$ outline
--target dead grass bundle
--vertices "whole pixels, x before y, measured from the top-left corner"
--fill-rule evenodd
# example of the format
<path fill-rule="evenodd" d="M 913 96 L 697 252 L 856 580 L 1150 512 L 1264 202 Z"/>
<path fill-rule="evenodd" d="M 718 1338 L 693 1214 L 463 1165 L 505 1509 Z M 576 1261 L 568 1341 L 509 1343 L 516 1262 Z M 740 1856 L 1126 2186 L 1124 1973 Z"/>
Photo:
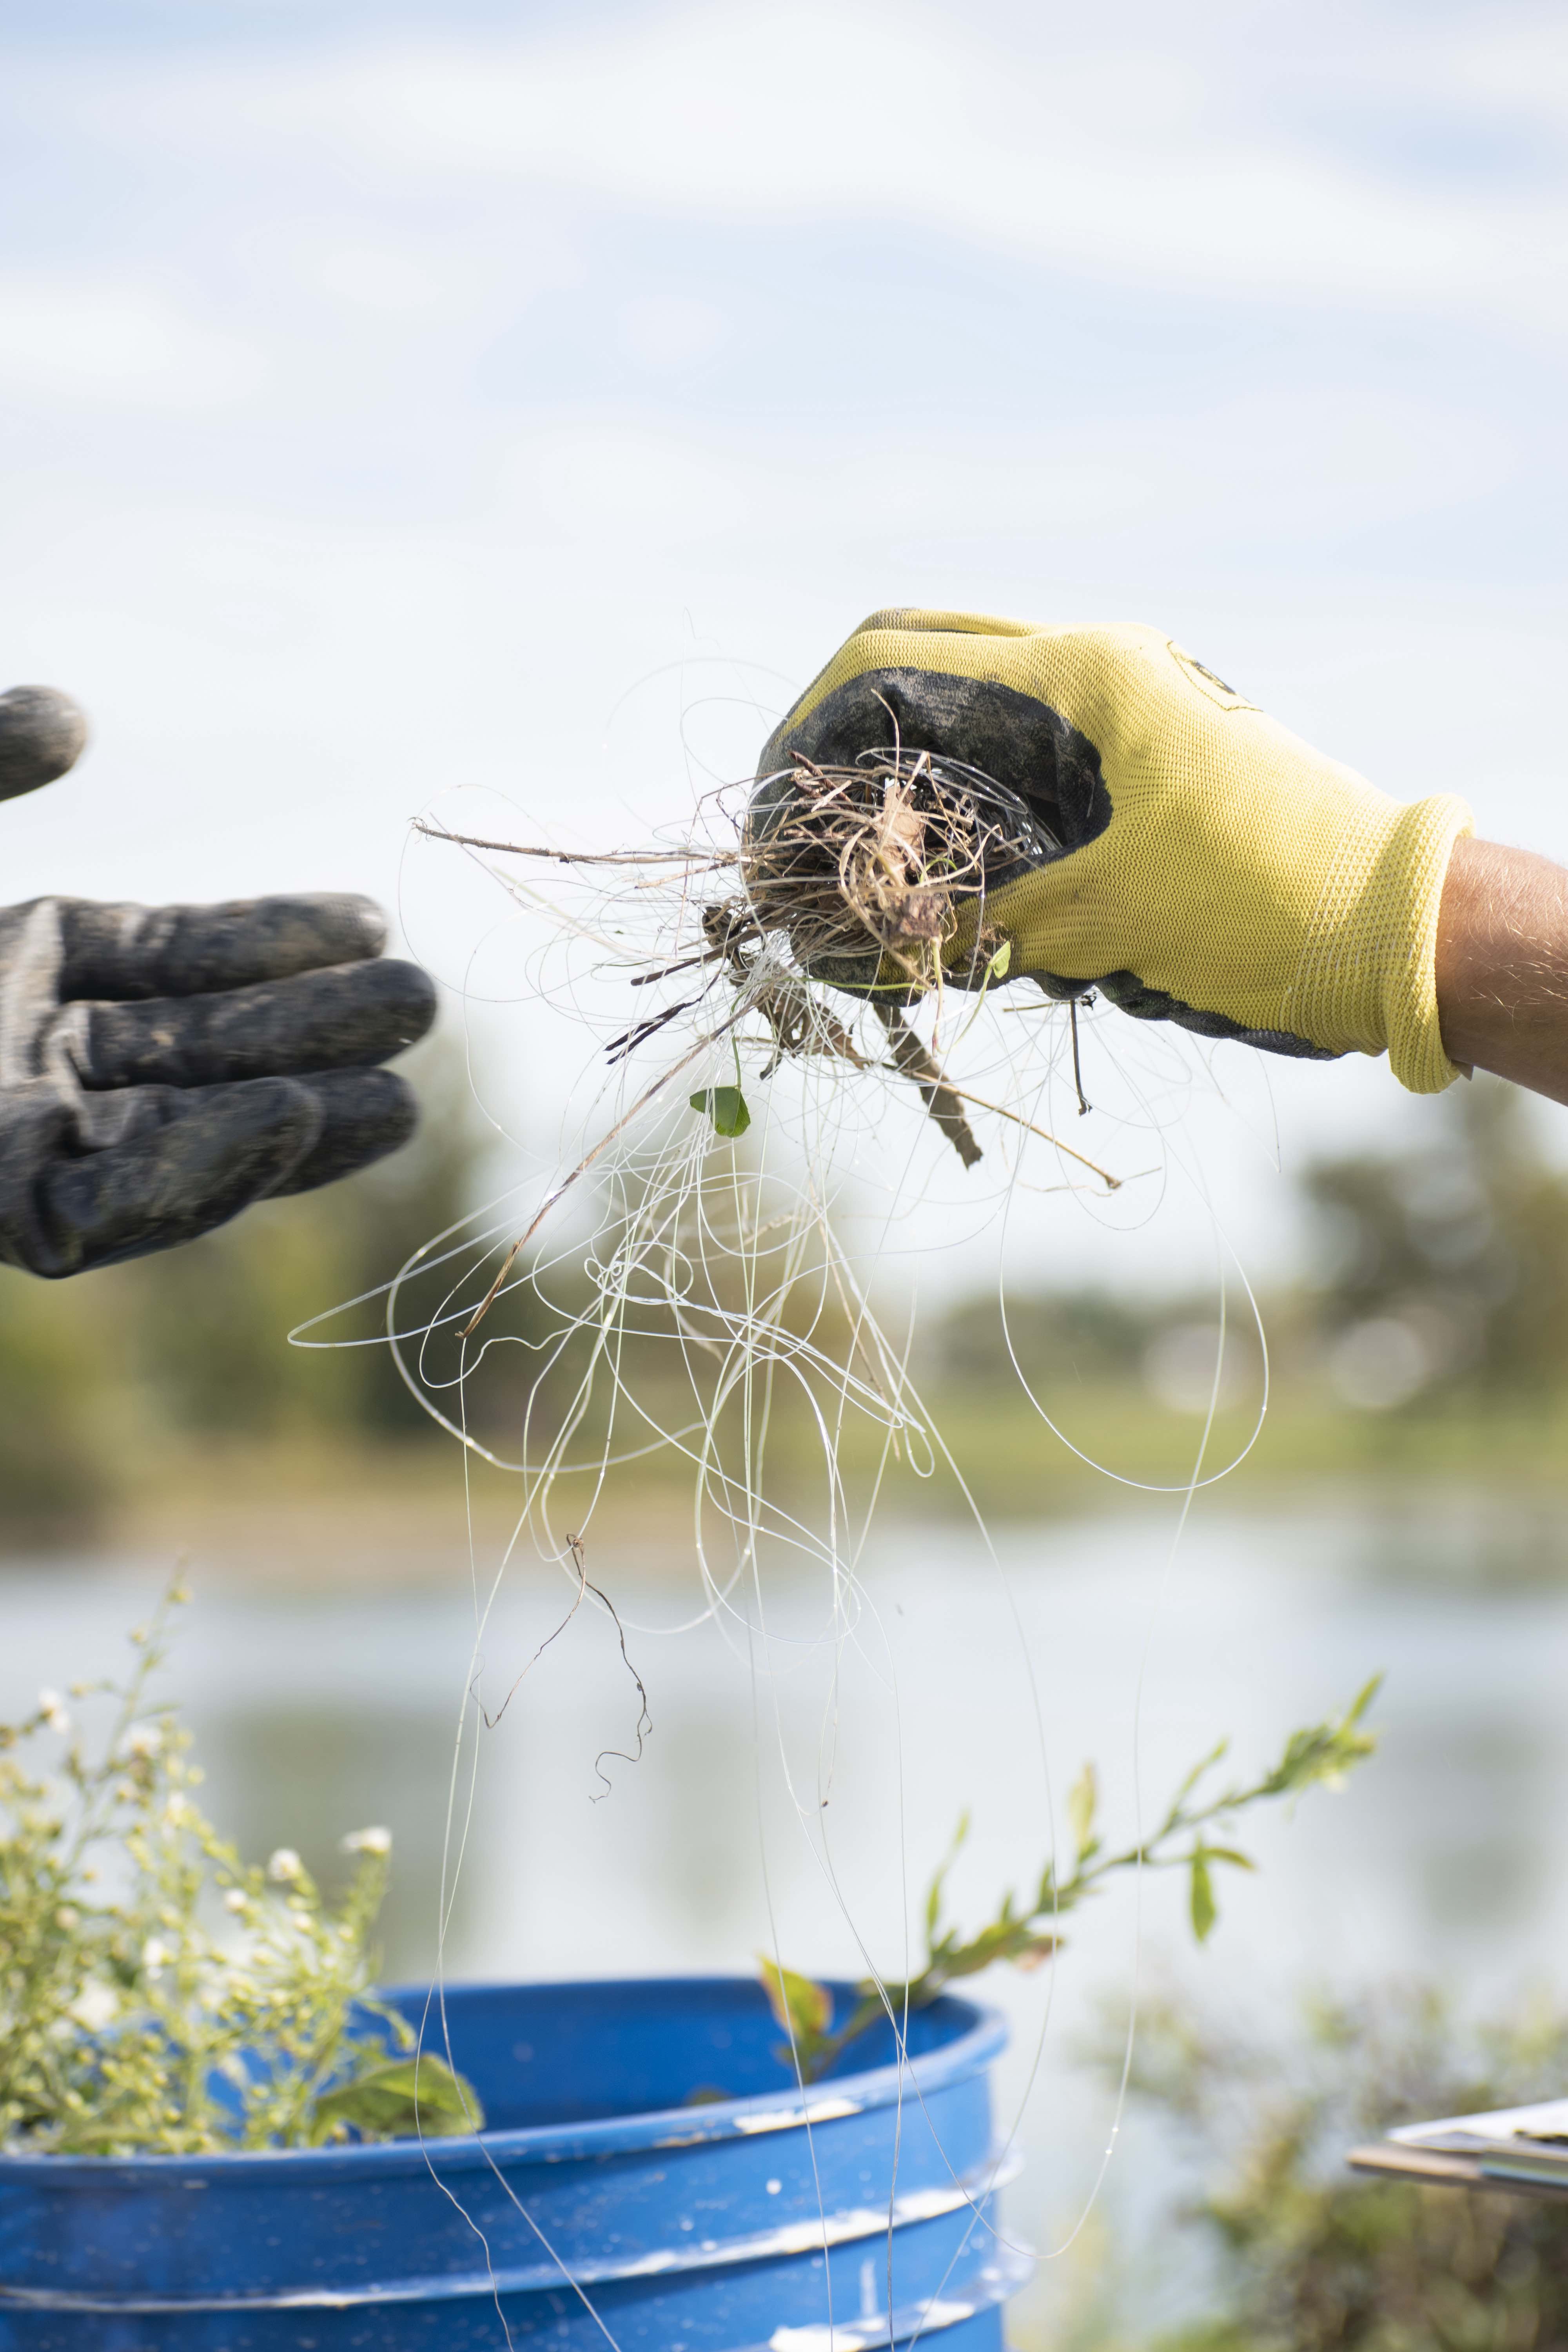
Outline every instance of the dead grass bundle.
<path fill-rule="evenodd" d="M 1021 798 L 970 766 L 895 748 L 867 751 L 853 766 L 824 766 L 805 759 L 759 782 L 747 814 L 738 866 L 739 901 L 710 910 L 710 922 L 722 922 L 727 951 L 743 938 L 783 937 L 799 971 L 815 980 L 897 1004 L 938 990 L 950 979 L 973 986 L 1000 943 L 987 933 L 983 909 L 986 887 L 1056 846 Z M 966 954 L 953 970 L 952 954 L 961 936 L 961 905 L 978 901 Z"/>

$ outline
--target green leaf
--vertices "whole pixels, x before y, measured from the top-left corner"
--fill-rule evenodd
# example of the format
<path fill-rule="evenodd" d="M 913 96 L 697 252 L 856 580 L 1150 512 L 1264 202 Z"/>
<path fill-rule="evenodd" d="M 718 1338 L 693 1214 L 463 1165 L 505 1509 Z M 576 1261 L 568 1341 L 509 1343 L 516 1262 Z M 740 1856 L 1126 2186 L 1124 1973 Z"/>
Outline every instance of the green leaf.
<path fill-rule="evenodd" d="M 1352 1727 L 1358 1724 L 1381 1690 L 1384 1675 L 1381 1672 L 1370 1679 L 1357 1696 L 1343 1720 L 1343 1727 Z"/>
<path fill-rule="evenodd" d="M 1239 1850 L 1223 1846 L 1206 1845 L 1204 1851 L 1209 1863 L 1221 1862 L 1254 1873 L 1258 1867 L 1254 1860 Z"/>
<path fill-rule="evenodd" d="M 961 1813 L 952 1840 L 947 1853 L 934 1874 L 928 1891 L 925 1913 L 925 1928 L 928 1949 L 934 1946 L 947 1874 L 966 1839 L 970 1829 L 971 1817 L 967 1809 Z"/>
<path fill-rule="evenodd" d="M 1012 952 L 1012 942 L 1010 939 L 1004 940 L 987 964 L 986 978 L 999 980 L 1005 976 L 1010 966 Z"/>
<path fill-rule="evenodd" d="M 723 1086 L 695 1093 L 689 1097 L 689 1107 L 710 1117 L 717 1135 L 731 1139 L 744 1134 L 752 1122 L 749 1109 L 740 1087 Z"/>
<path fill-rule="evenodd" d="M 368 2137 L 457 2136 L 481 2130 L 484 2120 L 481 2104 L 471 2085 L 432 2053 L 391 2061 L 319 2097 L 313 2108 L 311 2144 L 320 2145 L 341 2125 L 351 2126 Z"/>
<path fill-rule="evenodd" d="M 1191 1859 L 1190 1910 L 1194 1935 L 1200 1944 L 1205 1941 L 1215 1922 L 1217 1913 L 1205 1852 L 1200 1847 L 1194 1850 Z"/>
<path fill-rule="evenodd" d="M 775 2018 L 782 2028 L 807 2050 L 828 2032 L 832 2023 L 833 1998 L 828 1989 L 795 1971 L 778 1968 L 767 1956 L 758 1955 L 758 1967 Z"/>
<path fill-rule="evenodd" d="M 1229 1745 L 1228 1738 L 1223 1738 L 1194 1766 L 1178 1788 L 1169 1809 L 1168 1820 L 1173 1821 L 1187 1799 L 1203 1777 L 1227 1755 Z"/>
<path fill-rule="evenodd" d="M 1097 1776 L 1092 1761 L 1085 1763 L 1068 1795 L 1068 1818 L 1074 1840 L 1076 1856 L 1081 1860 L 1089 1845 L 1098 1801 Z"/>

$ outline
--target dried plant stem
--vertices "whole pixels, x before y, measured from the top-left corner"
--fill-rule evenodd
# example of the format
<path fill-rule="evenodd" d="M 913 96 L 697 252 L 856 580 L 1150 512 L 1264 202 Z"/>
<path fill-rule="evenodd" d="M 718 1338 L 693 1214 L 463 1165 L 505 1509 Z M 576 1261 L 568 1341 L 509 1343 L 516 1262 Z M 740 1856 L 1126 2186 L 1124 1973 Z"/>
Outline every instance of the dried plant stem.
<path fill-rule="evenodd" d="M 1074 997 L 1068 1000 L 1069 1020 L 1073 1076 L 1079 1117 L 1088 1115 L 1091 1108 L 1085 1095 L 1081 1074 L 1080 1045 L 1078 1017 L 1079 1008 L 1078 999 Z"/>
<path fill-rule="evenodd" d="M 953 1145 L 965 1167 L 973 1166 L 984 1156 L 961 1106 L 962 1097 L 947 1082 L 940 1067 L 897 1008 L 875 1000 L 872 1007 L 887 1032 L 896 1068 L 919 1084 L 929 1114 Z"/>
<path fill-rule="evenodd" d="M 948 1090 L 958 1101 L 969 1104 L 1023 1127 L 1029 1132 L 1047 1141 L 1097 1176 L 1110 1191 L 1120 1189 L 1124 1180 L 1117 1178 L 1051 1133 L 1016 1113 L 944 1082 Z"/>
<path fill-rule="evenodd" d="M 563 865 L 587 865 L 622 866 L 644 866 L 653 864 L 672 863 L 704 870 L 737 864 L 739 854 L 685 851 L 649 851 L 632 853 L 567 853 L 541 845 L 521 845 L 458 834 L 422 819 L 415 821 L 414 830 L 437 840 L 497 853 L 535 857 Z"/>

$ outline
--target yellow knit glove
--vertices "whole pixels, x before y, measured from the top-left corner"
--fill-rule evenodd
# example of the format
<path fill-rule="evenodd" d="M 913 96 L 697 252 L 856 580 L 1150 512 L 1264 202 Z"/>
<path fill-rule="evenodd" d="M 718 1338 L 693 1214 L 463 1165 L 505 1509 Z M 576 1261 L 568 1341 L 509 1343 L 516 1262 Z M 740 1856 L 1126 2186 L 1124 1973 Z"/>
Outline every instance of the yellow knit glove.
<path fill-rule="evenodd" d="M 1152 627 L 1046 628 L 963 614 L 891 610 L 873 614 L 841 648 L 769 740 L 758 772 L 776 772 L 796 753 L 834 765 L 892 742 L 968 762 L 1023 794 L 1069 854 L 991 890 L 984 919 L 1014 943 L 1008 977 L 1035 976 L 1058 995 L 1097 988 L 1129 1012 L 1293 1055 L 1388 1054 L 1394 1075 L 1414 1092 L 1439 1091 L 1458 1074 L 1441 1044 L 1434 975 L 1438 903 L 1453 842 L 1473 827 L 1466 803 L 1448 794 L 1401 804 L 1298 740 Z"/>

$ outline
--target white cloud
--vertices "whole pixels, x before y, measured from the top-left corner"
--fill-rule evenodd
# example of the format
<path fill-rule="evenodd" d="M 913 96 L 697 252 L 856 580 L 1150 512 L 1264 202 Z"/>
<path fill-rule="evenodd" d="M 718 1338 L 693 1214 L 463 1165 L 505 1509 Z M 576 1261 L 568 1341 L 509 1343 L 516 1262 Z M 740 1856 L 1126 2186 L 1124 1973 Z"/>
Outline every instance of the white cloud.
<path fill-rule="evenodd" d="M 155 289 L 112 280 L 90 281 L 36 275 L 0 277 L 0 387 L 9 391 L 110 404 L 192 412 L 224 405 L 248 391 L 258 377 L 256 357 L 244 345 L 202 326 Z"/>
<path fill-rule="evenodd" d="M 621 346 L 647 371 L 658 374 L 674 373 L 705 360 L 721 346 L 725 337 L 724 316 L 714 304 L 696 297 L 663 294 L 638 296 L 623 306 L 616 325 Z"/>
<path fill-rule="evenodd" d="M 405 246 L 353 236 L 312 240 L 301 257 L 301 273 L 331 295 L 353 306 L 392 319 L 420 319 L 443 310 L 452 300 L 449 272 L 443 272 L 439 255 L 423 256 Z"/>
<path fill-rule="evenodd" d="M 1023 544 L 1059 551 L 1131 526 L 1187 529 L 1200 546 L 1219 540 L 1311 545 L 1455 506 L 1506 482 L 1518 460 L 1497 425 L 1406 394 L 1364 394 L 1335 401 L 1285 389 L 1207 404 L 1179 418 L 1142 419 L 1132 438 L 1121 422 L 1079 425 L 1065 445 L 1022 424 L 981 434 L 944 428 L 879 430 L 861 417 L 838 426 L 827 446 L 797 424 L 728 425 L 698 435 L 683 423 L 644 416 L 562 417 L 540 423 L 502 447 L 493 481 L 497 505 L 512 530 L 555 541 L 689 548 L 723 541 L 728 557 L 746 562 L 765 547 L 835 569 L 874 549 L 892 567 L 910 546 Z"/>
<path fill-rule="evenodd" d="M 501 491 L 521 509 L 520 520 L 542 528 L 546 536 L 595 541 L 619 536 L 673 546 L 745 526 L 753 514 L 755 487 L 744 460 L 710 451 L 698 442 L 636 424 L 564 424 L 530 436 L 501 466 Z"/>
<path fill-rule="evenodd" d="M 961 236 L 1073 267 L 1187 286 L 1502 310 L 1521 318 L 1562 317 L 1563 200 L 1539 189 L 1464 192 L 1361 170 L 1331 148 L 1284 130 L 1240 79 L 1198 71 L 1188 55 L 1078 46 L 1018 57 L 947 17 L 861 6 L 827 11 L 800 0 L 782 8 L 688 6 L 605 39 L 602 31 L 523 42 L 428 40 L 237 71 L 217 109 L 221 116 L 452 176 L 497 175 L 557 184 L 625 203 L 755 223 L 870 217 Z"/>

